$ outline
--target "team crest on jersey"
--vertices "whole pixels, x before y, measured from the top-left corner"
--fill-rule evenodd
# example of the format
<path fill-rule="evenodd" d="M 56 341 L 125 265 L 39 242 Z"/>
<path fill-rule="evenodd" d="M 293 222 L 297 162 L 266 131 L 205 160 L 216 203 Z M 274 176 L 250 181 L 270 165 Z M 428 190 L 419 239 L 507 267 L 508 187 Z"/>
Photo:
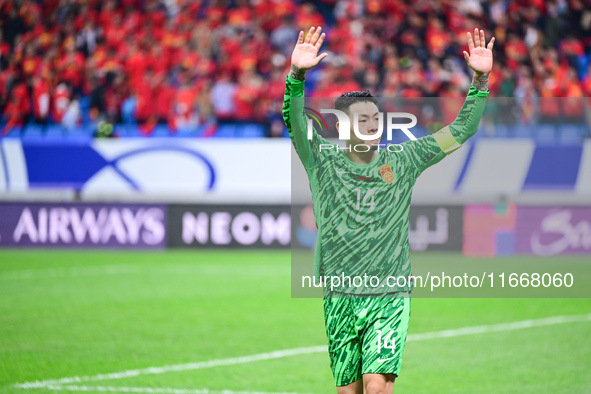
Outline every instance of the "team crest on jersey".
<path fill-rule="evenodd" d="M 395 177 L 390 165 L 391 164 L 386 164 L 380 167 L 379 166 L 380 173 L 383 179 L 386 183 L 391 183 L 393 182 Z"/>

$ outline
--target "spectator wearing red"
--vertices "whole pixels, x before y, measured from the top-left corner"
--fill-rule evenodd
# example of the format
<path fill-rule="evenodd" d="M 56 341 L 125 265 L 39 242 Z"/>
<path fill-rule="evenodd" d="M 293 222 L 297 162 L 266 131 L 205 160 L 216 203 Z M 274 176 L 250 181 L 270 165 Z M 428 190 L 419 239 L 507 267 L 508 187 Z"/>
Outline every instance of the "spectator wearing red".
<path fill-rule="evenodd" d="M 106 57 L 103 63 L 101 68 L 99 65 L 99 70 L 101 74 L 106 74 L 110 72 L 117 73 L 124 72 L 124 66 L 113 48 L 109 48 Z"/>
<path fill-rule="evenodd" d="M 443 56 L 445 51 L 450 43 L 450 39 L 449 35 L 445 30 L 441 21 L 436 17 L 431 17 L 428 25 L 426 31 L 425 39 L 425 43 L 430 53 L 431 54 L 439 58 Z"/>
<path fill-rule="evenodd" d="M 58 62 L 58 76 L 61 81 L 66 82 L 76 90 L 80 89 L 83 76 L 83 72 L 85 64 L 85 60 L 82 54 L 76 51 L 75 44 L 75 39 L 72 37 L 67 37 L 65 45 L 65 53 L 60 58 Z"/>
<path fill-rule="evenodd" d="M 5 135 L 11 131 L 15 127 L 23 125 L 30 111 L 29 96 L 28 89 L 22 78 L 22 73 L 17 72 L 12 83 L 12 89 L 8 92 L 8 96 L 10 97 L 4 110 L 4 118 L 6 119 L 6 123 L 2 129 L 0 135 Z"/>
<path fill-rule="evenodd" d="M 2 30 L 0 30 L 0 68 L 4 68 L 8 65 L 8 61 L 11 50 L 11 47 L 9 43 L 3 40 Z"/>
<path fill-rule="evenodd" d="M 38 69 L 41 62 L 41 58 L 37 54 L 35 48 L 32 43 L 27 45 L 25 51 L 25 55 L 22 60 L 21 64 L 23 73 L 26 78 L 31 77 L 38 73 Z"/>
<path fill-rule="evenodd" d="M 64 115 L 67 109 L 70 102 L 71 96 L 71 90 L 67 83 L 61 82 L 55 89 L 53 93 L 52 102 L 52 108 L 51 112 L 52 116 L 52 121 L 55 123 L 61 123 Z"/>
<path fill-rule="evenodd" d="M 152 69 L 155 74 L 162 74 L 167 72 L 170 68 L 170 59 L 164 55 L 162 46 L 158 41 L 150 47 L 150 51 L 146 56 L 147 63 Z"/>
<path fill-rule="evenodd" d="M 38 50 L 43 53 L 49 50 L 51 46 L 52 42 L 52 38 L 59 34 L 58 26 L 54 25 L 51 25 L 47 22 L 43 23 L 38 23 L 34 28 L 36 40 L 38 46 Z"/>
<path fill-rule="evenodd" d="M 237 87 L 233 94 L 233 98 L 235 109 L 234 116 L 236 120 L 246 122 L 252 122 L 256 120 L 258 114 L 255 114 L 255 107 L 260 102 L 260 98 L 262 91 L 262 81 L 253 70 L 253 68 L 248 68 L 241 73 L 238 79 Z"/>
<path fill-rule="evenodd" d="M 99 18 L 98 13 L 91 7 L 89 3 L 84 3 L 86 4 L 82 4 L 77 16 L 75 17 L 74 21 L 74 25 L 77 31 L 83 31 L 85 27 L 89 25 L 94 27 Z"/>
<path fill-rule="evenodd" d="M 154 108 L 154 88 L 156 84 L 153 73 L 152 68 L 147 68 L 140 82 L 132 86 L 132 91 L 134 91 L 137 102 L 135 113 L 136 120 L 140 123 L 140 131 L 144 134 L 149 134 L 152 132 L 157 120 Z"/>
<path fill-rule="evenodd" d="M 188 70 L 191 72 L 195 71 L 200 60 L 200 58 L 198 54 L 195 50 L 192 45 L 187 46 L 182 46 L 178 53 L 177 57 L 174 59 L 173 64 L 179 66 L 183 69 Z"/>
<path fill-rule="evenodd" d="M 218 27 L 223 23 L 226 10 L 225 4 L 221 1 L 217 0 L 211 1 L 211 5 L 204 10 L 204 18 L 208 21 L 211 28 L 214 29 Z"/>
<path fill-rule="evenodd" d="M 125 73 L 129 76 L 129 79 L 131 86 L 135 87 L 142 82 L 147 69 L 149 65 L 149 59 L 143 51 L 137 44 L 134 40 L 128 40 L 129 48 L 129 54 L 125 62 L 124 69 Z"/>
<path fill-rule="evenodd" d="M 178 29 L 173 21 L 169 20 L 163 33 L 161 42 L 163 47 L 165 56 L 171 59 L 178 59 L 179 54 L 181 49 L 186 43 L 186 38 L 183 33 Z"/>
<path fill-rule="evenodd" d="M 576 39 L 571 33 L 565 39 L 560 42 L 559 47 L 559 52 L 562 58 L 567 58 L 571 66 L 577 67 L 578 58 L 585 54 L 585 49 L 583 45 L 580 40 Z"/>
<path fill-rule="evenodd" d="M 229 25 L 239 27 L 247 27 L 251 22 L 253 18 L 252 11 L 249 6 L 248 1 L 244 0 L 239 0 L 236 8 L 231 9 L 227 11 L 226 20 Z"/>
<path fill-rule="evenodd" d="M 578 80 L 576 70 L 570 67 L 566 76 L 566 83 L 562 87 L 562 93 L 563 97 L 560 101 L 565 122 L 579 124 L 583 122 L 584 107 L 582 98 L 583 96 L 583 89 L 580 81 Z"/>
<path fill-rule="evenodd" d="M 167 19 L 167 15 L 165 9 L 162 4 L 160 0 L 145 0 L 145 12 L 147 19 L 151 21 L 152 25 L 157 29 L 159 28 L 163 28 L 166 23 Z"/>
<path fill-rule="evenodd" d="M 35 2 L 31 0 L 26 0 L 21 3 L 21 5 L 19 9 L 19 13 L 25 24 L 29 29 L 36 24 L 35 23 L 39 20 L 41 12 L 39 5 Z"/>
<path fill-rule="evenodd" d="M 323 16 L 317 11 L 315 5 L 312 3 L 303 3 L 298 11 L 296 15 L 296 25 L 301 26 L 325 26 L 325 20 Z"/>
<path fill-rule="evenodd" d="M 120 17 L 120 12 L 117 8 L 117 4 L 115 0 L 108 0 L 104 3 L 98 18 L 98 25 L 103 29 L 104 35 L 108 45 L 111 45 L 107 36 L 110 35 L 112 40 L 117 40 L 120 33 L 116 27 L 115 31 L 112 30 L 112 26 L 116 19 L 115 15 L 119 14 Z M 119 16 L 119 22 L 122 20 Z M 120 25 L 119 28 L 123 28 Z"/>
<path fill-rule="evenodd" d="M 146 19 L 144 15 L 140 11 L 138 8 L 130 4 L 125 7 L 123 19 L 123 28 L 127 36 L 134 34 L 137 30 L 141 29 L 142 25 Z"/>
<path fill-rule="evenodd" d="M 187 74 L 183 73 L 180 77 L 180 87 L 176 90 L 173 101 L 173 111 L 172 124 L 173 130 L 196 128 L 199 122 L 197 108 L 196 110 L 197 91 L 188 78 Z"/>
<path fill-rule="evenodd" d="M 282 19 L 287 16 L 294 15 L 299 11 L 293 1 L 289 0 L 260 0 L 255 6 L 255 10 L 254 14 L 258 20 L 259 23 L 262 28 L 267 31 L 271 31 L 277 27 Z"/>
<path fill-rule="evenodd" d="M 33 80 L 33 115 L 36 122 L 42 123 L 46 123 L 48 119 L 50 108 L 50 86 L 47 80 L 40 75 L 36 75 Z"/>
<path fill-rule="evenodd" d="M 175 94 L 175 90 L 171 85 L 165 73 L 158 72 L 156 75 L 157 84 L 154 91 L 155 101 L 155 110 L 157 117 L 159 123 L 165 123 L 174 127 L 173 114 L 173 103 Z"/>
<path fill-rule="evenodd" d="M 516 72 L 520 64 L 521 64 L 526 60 L 529 53 L 527 47 L 523 41 L 514 33 L 510 33 L 509 38 L 505 46 L 505 53 L 507 60 L 507 65 L 512 72 Z"/>

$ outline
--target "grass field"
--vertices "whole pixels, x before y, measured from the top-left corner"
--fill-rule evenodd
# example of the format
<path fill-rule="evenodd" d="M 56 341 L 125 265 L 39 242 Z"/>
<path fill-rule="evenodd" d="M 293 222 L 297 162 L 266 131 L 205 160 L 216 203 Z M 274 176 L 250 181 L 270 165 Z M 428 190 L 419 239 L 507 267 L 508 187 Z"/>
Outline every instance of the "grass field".
<path fill-rule="evenodd" d="M 195 393 L 333 393 L 334 389 L 326 352 L 321 299 L 290 299 L 290 252 L 227 251 L 108 252 L 100 251 L 27 251 L 5 250 L 0 252 L 0 391 L 8 393 L 82 392 Z M 413 299 L 409 340 L 406 346 L 401 375 L 395 386 L 395 392 L 421 393 L 591 393 L 591 321 L 583 315 L 591 314 L 591 301 L 587 299 Z M 481 325 L 480 334 L 472 331 L 450 331 L 447 336 L 419 334 Z M 520 328 L 516 325 L 497 325 L 533 319 L 535 327 Z M 414 264 L 433 258 L 433 254 L 426 253 L 413 255 Z M 448 260 L 466 259 L 458 254 L 437 254 L 438 259 Z M 572 321 L 558 319 L 538 320 L 557 316 L 576 316 Z"/>

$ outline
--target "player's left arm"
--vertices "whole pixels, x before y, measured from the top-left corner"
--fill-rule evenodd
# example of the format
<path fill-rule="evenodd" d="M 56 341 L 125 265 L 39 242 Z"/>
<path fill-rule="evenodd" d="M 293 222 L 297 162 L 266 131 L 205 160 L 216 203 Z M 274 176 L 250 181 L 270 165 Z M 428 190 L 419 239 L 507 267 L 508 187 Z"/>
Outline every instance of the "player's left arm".
<path fill-rule="evenodd" d="M 447 155 L 458 149 L 469 138 L 476 133 L 481 118 L 484 110 L 486 99 L 489 93 L 488 86 L 488 77 L 492 69 L 493 63 L 492 49 L 494 45 L 494 36 L 486 46 L 484 31 L 475 29 L 474 37 L 468 32 L 468 45 L 470 53 L 464 51 L 463 54 L 468 66 L 474 71 L 474 76 L 465 101 L 459 113 L 453 122 L 432 135 L 403 143 L 405 155 L 416 167 L 419 174 L 432 165 L 440 161 Z"/>

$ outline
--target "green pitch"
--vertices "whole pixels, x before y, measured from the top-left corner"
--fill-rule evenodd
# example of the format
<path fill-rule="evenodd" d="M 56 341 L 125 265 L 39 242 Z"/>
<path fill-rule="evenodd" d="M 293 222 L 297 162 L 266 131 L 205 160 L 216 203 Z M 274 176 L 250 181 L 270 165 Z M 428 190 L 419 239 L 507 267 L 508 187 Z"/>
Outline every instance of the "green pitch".
<path fill-rule="evenodd" d="M 290 299 L 290 252 L 229 251 L 108 252 L 96 251 L 10 251 L 0 251 L 0 392 L 27 394 L 67 392 L 207 393 L 274 393 L 334 393 L 326 351 L 315 347 L 326 345 L 321 299 Z M 409 335 L 400 378 L 396 381 L 395 392 L 430 393 L 506 393 L 574 393 L 591 392 L 591 321 L 579 321 L 465 335 L 455 335 L 445 338 L 420 338 L 417 334 L 473 326 L 492 327 L 496 324 L 559 316 L 591 314 L 590 299 L 413 299 Z M 413 254 L 414 265 L 437 257 L 442 265 L 466 259 L 458 254 Z M 36 388 L 16 388 L 13 384 L 57 380 Z M 269 353 L 288 349 L 297 349 L 289 352 Z"/>

